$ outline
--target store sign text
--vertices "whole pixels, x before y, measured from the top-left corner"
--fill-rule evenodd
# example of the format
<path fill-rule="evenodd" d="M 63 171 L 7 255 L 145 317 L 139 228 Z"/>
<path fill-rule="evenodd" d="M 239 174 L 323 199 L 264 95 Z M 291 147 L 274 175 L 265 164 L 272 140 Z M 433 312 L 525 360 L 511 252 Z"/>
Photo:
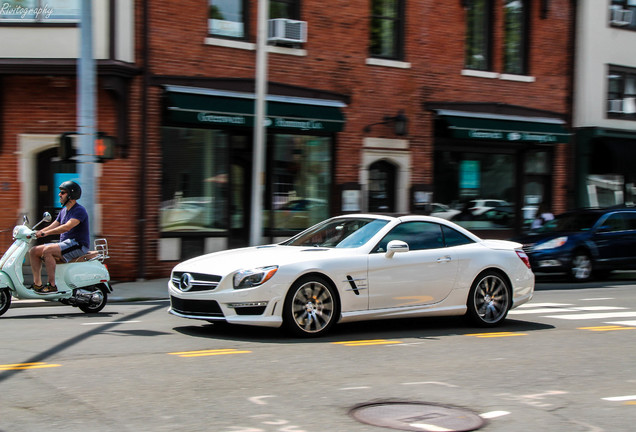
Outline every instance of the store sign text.
<path fill-rule="evenodd" d="M 487 131 L 483 130 L 469 130 L 467 135 L 471 138 L 478 139 L 501 140 L 508 141 L 527 141 L 545 143 L 551 143 L 559 141 L 555 135 L 535 133 L 519 132 Z"/>
<path fill-rule="evenodd" d="M 264 123 L 265 127 L 271 127 L 291 129 L 302 130 L 324 130 L 325 126 L 322 122 L 314 120 L 293 120 L 282 118 L 265 118 Z M 197 113 L 197 120 L 202 123 L 209 123 L 235 125 L 247 126 L 251 126 L 246 116 L 234 115 L 224 115 L 202 112 Z"/>

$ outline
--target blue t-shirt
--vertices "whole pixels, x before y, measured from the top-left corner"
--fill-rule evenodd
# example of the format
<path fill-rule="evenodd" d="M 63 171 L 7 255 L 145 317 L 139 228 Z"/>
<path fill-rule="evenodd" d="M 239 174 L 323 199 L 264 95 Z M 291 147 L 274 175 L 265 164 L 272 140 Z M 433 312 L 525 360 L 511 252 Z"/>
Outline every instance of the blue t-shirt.
<path fill-rule="evenodd" d="M 62 226 L 71 219 L 77 219 L 80 223 L 69 231 L 61 234 L 60 237 L 60 241 L 63 241 L 67 239 L 75 239 L 79 245 L 89 248 L 90 242 L 90 238 L 88 214 L 85 208 L 78 203 L 74 204 L 69 211 L 66 207 L 62 208 L 56 219 Z"/>

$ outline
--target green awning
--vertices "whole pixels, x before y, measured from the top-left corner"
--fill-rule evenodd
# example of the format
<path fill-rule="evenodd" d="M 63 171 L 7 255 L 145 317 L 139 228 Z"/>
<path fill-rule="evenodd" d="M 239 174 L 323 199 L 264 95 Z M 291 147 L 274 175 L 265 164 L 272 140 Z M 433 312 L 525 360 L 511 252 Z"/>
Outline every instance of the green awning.
<path fill-rule="evenodd" d="M 524 143 L 567 143 L 571 134 L 565 129 L 565 122 L 559 118 L 541 117 L 533 117 L 493 114 L 447 110 L 437 110 L 438 118 L 446 124 L 449 136 L 453 138 Z"/>
<path fill-rule="evenodd" d="M 255 94 L 180 86 L 165 86 L 165 104 L 168 120 L 175 122 L 181 122 L 201 125 L 234 126 L 254 127 Z M 347 106 L 342 101 L 333 100 L 267 95 L 266 100 L 266 126 L 270 128 L 284 129 L 294 131 L 338 132 L 343 129 L 345 121 L 341 108 Z"/>

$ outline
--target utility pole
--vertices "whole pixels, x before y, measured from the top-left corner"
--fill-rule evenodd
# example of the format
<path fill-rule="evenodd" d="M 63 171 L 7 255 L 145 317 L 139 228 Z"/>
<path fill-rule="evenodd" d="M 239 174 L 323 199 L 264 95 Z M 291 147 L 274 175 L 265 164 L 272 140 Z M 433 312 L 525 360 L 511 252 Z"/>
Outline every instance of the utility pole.
<path fill-rule="evenodd" d="M 266 130 L 265 122 L 266 112 L 267 76 L 267 29 L 269 10 L 269 0 L 258 0 L 256 67 L 255 87 L 256 93 L 254 126 L 254 141 L 252 176 L 250 231 L 250 245 L 254 246 L 262 243 L 262 219 L 263 197 L 265 178 L 265 164 Z"/>
<path fill-rule="evenodd" d="M 82 193 L 82 205 L 86 208 L 89 218 L 91 243 L 94 238 L 94 210 L 95 206 L 94 193 L 94 183 L 95 179 L 94 172 L 95 159 L 94 144 L 96 136 L 96 104 L 95 65 L 93 54 L 92 9 L 92 0 L 82 0 L 81 5 L 80 32 L 80 57 L 78 61 L 77 75 L 78 81 L 77 112 L 77 118 L 79 137 L 79 151 L 76 159 Z"/>

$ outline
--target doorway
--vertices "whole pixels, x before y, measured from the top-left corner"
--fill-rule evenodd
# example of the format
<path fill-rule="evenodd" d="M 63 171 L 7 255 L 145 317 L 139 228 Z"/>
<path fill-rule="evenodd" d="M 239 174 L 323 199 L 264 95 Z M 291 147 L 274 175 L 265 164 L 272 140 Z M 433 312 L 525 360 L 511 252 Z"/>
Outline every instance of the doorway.
<path fill-rule="evenodd" d="M 249 246 L 251 203 L 252 175 L 252 146 L 251 137 L 244 135 L 234 135 L 230 136 L 229 158 L 229 229 L 228 248 L 235 248 Z"/>
<path fill-rule="evenodd" d="M 368 207 L 370 212 L 381 212 L 379 213 L 395 212 L 395 206 L 396 166 L 385 160 L 381 160 L 373 163 L 369 166 L 368 193 Z"/>

